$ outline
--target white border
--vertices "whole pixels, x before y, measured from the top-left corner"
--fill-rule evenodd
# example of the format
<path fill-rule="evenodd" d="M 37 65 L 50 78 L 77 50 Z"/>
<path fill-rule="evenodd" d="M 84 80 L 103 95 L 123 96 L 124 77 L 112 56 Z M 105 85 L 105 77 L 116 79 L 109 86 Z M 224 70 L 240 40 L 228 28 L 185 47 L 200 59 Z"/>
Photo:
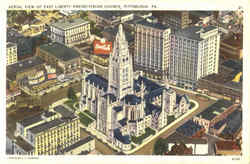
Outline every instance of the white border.
<path fill-rule="evenodd" d="M 122 5 L 135 4 L 143 5 L 147 4 L 151 8 L 151 5 L 156 5 L 156 10 L 171 10 L 175 9 L 180 10 L 236 10 L 240 6 L 244 8 L 244 48 L 243 52 L 244 56 L 243 69 L 244 74 L 243 87 L 243 152 L 243 156 L 238 160 L 232 160 L 233 156 L 160 156 L 39 156 L 38 160 L 32 159 L 29 157 L 21 156 L 22 160 L 12 159 L 8 156 L 5 155 L 5 144 L 6 146 L 5 138 L 6 140 L 5 133 L 1 133 L 2 135 L 0 143 L 1 143 L 1 157 L 4 157 L 7 163 L 14 163 L 19 162 L 24 163 L 32 163 L 36 162 L 40 163 L 44 162 L 49 163 L 96 163 L 105 163 L 109 162 L 122 164 L 123 163 L 136 163 L 140 162 L 147 163 L 164 163 L 168 162 L 181 163 L 219 163 L 223 162 L 230 163 L 249 163 L 250 156 L 249 151 L 250 146 L 249 139 L 249 117 L 248 107 L 250 106 L 249 101 L 249 79 L 247 67 L 250 63 L 248 59 L 249 45 L 250 42 L 249 37 L 250 32 L 249 27 L 249 2 L 246 0 L 201 0 L 203 1 L 195 0 L 174 0 L 170 1 L 164 0 L 153 1 L 147 0 L 129 0 L 123 1 L 113 0 L 105 0 L 104 2 L 100 0 L 93 1 L 89 0 L 73 0 L 69 1 L 63 0 L 33 0 L 31 3 L 31 0 L 10 0 L 4 4 L 1 8 L 1 17 L 0 21 L 2 38 L 0 36 L 2 53 L 0 62 L 1 60 L 4 64 L 0 64 L 0 70 L 3 76 L 3 80 L 0 82 L 1 93 L 5 93 L 0 95 L 1 103 L 1 108 L 3 112 L 0 116 L 2 121 L 0 130 L 5 132 L 6 122 L 5 98 L 6 62 L 5 58 L 6 46 L 6 11 L 10 4 L 21 5 L 25 10 L 25 5 L 32 4 L 35 6 L 42 5 L 52 5 L 57 6 L 61 4 L 68 5 L 78 4 L 82 5 L 86 5 L 90 4 L 97 5 L 101 4 L 106 5 L 114 4 L 124 6 Z M 95 8 L 88 8 L 87 10 L 118 10 L 120 9 L 107 8 L 103 9 Z M 39 8 L 45 10 L 53 10 L 57 8 Z M 133 10 L 130 8 L 122 8 L 122 10 Z M 75 8 L 63 8 L 67 10 L 72 9 L 79 10 Z M 140 8 L 135 8 L 135 10 L 145 10 Z"/>

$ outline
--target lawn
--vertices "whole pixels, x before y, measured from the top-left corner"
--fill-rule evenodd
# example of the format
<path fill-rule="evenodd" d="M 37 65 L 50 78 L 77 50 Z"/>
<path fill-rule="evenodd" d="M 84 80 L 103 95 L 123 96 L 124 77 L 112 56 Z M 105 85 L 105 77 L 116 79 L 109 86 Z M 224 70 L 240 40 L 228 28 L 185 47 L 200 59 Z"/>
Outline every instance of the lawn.
<path fill-rule="evenodd" d="M 167 125 L 168 125 L 174 121 L 175 120 L 175 116 L 173 115 L 169 116 L 167 116 Z"/>
<path fill-rule="evenodd" d="M 192 109 L 195 105 L 195 103 L 191 101 L 190 104 L 189 110 L 190 109 Z"/>
<path fill-rule="evenodd" d="M 80 122 L 86 126 L 87 126 L 93 122 L 93 120 L 91 119 L 83 113 L 81 111 L 81 114 L 80 112 L 78 116 L 80 117 Z"/>
<path fill-rule="evenodd" d="M 76 101 L 74 101 L 70 99 L 68 100 L 63 104 L 65 104 L 74 110 L 78 110 L 74 107 L 74 103 L 75 105 Z M 76 106 L 77 106 L 77 105 L 76 104 Z M 78 104 L 78 106 L 79 106 L 79 105 Z"/>
<path fill-rule="evenodd" d="M 132 136 L 131 139 L 134 143 L 139 144 L 141 144 L 143 140 L 151 135 L 154 135 L 155 133 L 155 131 L 154 130 L 150 128 L 146 128 L 145 131 L 145 133 L 138 137 Z"/>

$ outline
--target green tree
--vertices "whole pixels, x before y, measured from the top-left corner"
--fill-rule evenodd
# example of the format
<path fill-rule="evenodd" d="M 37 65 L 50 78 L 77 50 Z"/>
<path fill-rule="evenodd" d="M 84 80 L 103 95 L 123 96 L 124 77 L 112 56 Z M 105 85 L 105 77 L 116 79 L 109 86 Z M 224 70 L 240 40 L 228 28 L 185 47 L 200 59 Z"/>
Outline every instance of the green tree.
<path fill-rule="evenodd" d="M 154 147 L 154 154 L 157 155 L 161 155 L 165 154 L 165 153 L 167 150 L 166 143 L 165 145 L 165 140 L 162 138 L 160 138 L 155 142 Z"/>
<path fill-rule="evenodd" d="M 71 86 L 68 90 L 68 95 L 67 93 L 68 98 L 74 101 L 78 100 L 77 99 L 77 98 L 76 94 L 73 88 Z"/>

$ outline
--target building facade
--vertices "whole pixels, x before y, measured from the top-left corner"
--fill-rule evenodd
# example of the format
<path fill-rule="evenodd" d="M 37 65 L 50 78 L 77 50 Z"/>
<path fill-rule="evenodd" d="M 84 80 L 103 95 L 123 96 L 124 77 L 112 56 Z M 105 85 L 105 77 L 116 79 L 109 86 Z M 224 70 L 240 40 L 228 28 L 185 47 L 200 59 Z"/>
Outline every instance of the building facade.
<path fill-rule="evenodd" d="M 17 58 L 17 45 L 13 43 L 8 42 L 7 45 L 7 51 L 6 58 L 7 56 L 6 64 L 7 66 L 12 64 L 17 63 L 18 59 Z"/>
<path fill-rule="evenodd" d="M 77 19 L 64 19 L 60 20 L 57 22 L 50 25 L 50 30 L 51 34 L 50 36 L 52 40 L 56 42 L 61 43 L 69 47 L 71 47 L 76 44 L 78 44 L 82 42 L 86 42 L 89 39 L 90 35 L 90 23 L 80 18 L 75 18 Z"/>
<path fill-rule="evenodd" d="M 135 29 L 135 41 L 134 58 L 134 62 L 135 66 L 136 66 L 142 69 L 142 70 L 149 71 L 151 70 L 158 71 L 162 74 L 167 74 L 169 65 L 170 47 L 170 34 L 171 30 L 167 27 L 160 24 L 155 17 L 150 17 L 138 22 L 137 23 Z"/>
<path fill-rule="evenodd" d="M 193 89 L 197 88 L 197 82 L 200 78 L 216 73 L 214 74 L 218 74 L 219 56 L 220 36 L 216 27 L 210 26 L 204 28 L 198 27 L 192 26 L 194 27 L 189 27 L 182 30 L 171 35 L 171 44 L 170 67 L 170 77 L 169 75 L 170 80 L 178 86 L 189 89 Z"/>
<path fill-rule="evenodd" d="M 16 137 L 14 146 L 15 146 L 14 150 L 14 154 L 29 155 L 52 155 L 63 154 L 63 150 L 68 147 L 80 140 L 80 129 L 79 122 L 80 124 L 79 118 L 75 116 L 71 113 L 66 111 L 60 107 L 61 111 L 59 112 L 51 111 L 47 111 L 43 113 L 17 122 L 16 127 L 15 135 Z M 54 108 L 59 108 L 58 106 Z M 29 150 L 26 149 L 29 148 Z"/>
<path fill-rule="evenodd" d="M 191 22 L 191 20 L 189 18 L 189 11 L 154 11 L 153 14 L 153 16 L 156 16 L 159 20 L 160 21 L 164 24 L 170 27 L 172 31 L 177 31 L 185 28 L 188 27 Z"/>
<path fill-rule="evenodd" d="M 139 137 L 144 134 L 147 127 L 156 131 L 161 129 L 167 125 L 168 116 L 172 115 L 176 118 L 188 111 L 190 103 L 187 96 L 183 95 L 177 95 L 176 92 L 168 87 L 168 83 L 162 86 L 159 85 L 154 82 L 142 76 L 142 72 L 135 75 L 132 64 L 132 57 L 129 53 L 128 48 L 128 44 L 126 40 L 122 25 L 120 25 L 114 44 L 113 51 L 110 56 L 109 61 L 109 76 L 107 80 L 93 73 L 86 74 L 85 70 L 83 70 L 82 95 L 81 94 L 80 106 L 81 110 L 88 110 L 97 116 L 96 126 L 95 129 L 104 134 L 109 142 L 123 151 L 130 150 L 131 148 L 131 136 Z"/>

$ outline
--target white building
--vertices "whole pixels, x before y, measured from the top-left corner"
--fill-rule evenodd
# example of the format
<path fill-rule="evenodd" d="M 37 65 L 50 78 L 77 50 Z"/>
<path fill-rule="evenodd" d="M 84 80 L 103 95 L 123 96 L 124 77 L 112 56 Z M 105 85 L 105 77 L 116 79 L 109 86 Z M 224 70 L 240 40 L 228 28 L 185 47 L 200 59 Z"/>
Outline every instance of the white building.
<path fill-rule="evenodd" d="M 129 53 L 128 46 L 122 26 L 120 25 L 114 44 L 113 52 L 111 54 L 109 58 L 109 79 L 107 80 L 94 73 L 86 74 L 84 69 L 83 74 L 82 93 L 80 103 L 81 110 L 89 110 L 91 113 L 96 115 L 96 129 L 105 135 L 109 142 L 118 147 L 123 151 L 130 150 L 131 148 L 131 136 L 137 137 L 143 135 L 148 130 L 152 129 L 158 131 L 167 125 L 167 120 L 169 115 L 173 115 L 177 118 L 188 110 L 190 104 L 187 96 L 183 95 L 181 96 L 176 94 L 174 90 L 170 89 L 167 84 L 162 86 L 146 78 L 141 74 L 137 75 L 133 72 L 132 57 Z"/>
<path fill-rule="evenodd" d="M 78 44 L 82 42 L 86 42 L 89 38 L 90 36 L 90 23 L 80 18 L 75 18 L 77 19 L 62 19 L 57 22 L 50 25 L 51 37 L 52 40 L 56 42 L 64 44 L 69 47 L 71 47 L 76 44 Z"/>
<path fill-rule="evenodd" d="M 168 71 L 169 64 L 170 48 L 170 34 L 171 30 L 170 28 L 159 23 L 157 19 L 154 17 L 149 17 L 141 21 L 137 22 L 135 29 L 135 41 L 134 60 L 134 64 L 143 70 L 148 71 L 152 70 L 156 71 L 160 71 L 162 73 L 167 73 Z"/>
<path fill-rule="evenodd" d="M 201 78 L 214 73 L 218 73 L 219 56 L 220 36 L 217 28 L 212 26 L 202 27 L 192 26 L 194 27 L 189 27 L 182 30 L 171 35 L 171 45 L 170 68 L 170 80 L 178 86 L 183 87 L 189 89 L 196 89 L 196 82 Z"/>
<path fill-rule="evenodd" d="M 13 43 L 8 42 L 7 45 L 7 51 L 6 58 L 7 56 L 6 64 L 7 66 L 12 64 L 17 63 L 18 59 L 17 58 L 17 45 Z"/>

